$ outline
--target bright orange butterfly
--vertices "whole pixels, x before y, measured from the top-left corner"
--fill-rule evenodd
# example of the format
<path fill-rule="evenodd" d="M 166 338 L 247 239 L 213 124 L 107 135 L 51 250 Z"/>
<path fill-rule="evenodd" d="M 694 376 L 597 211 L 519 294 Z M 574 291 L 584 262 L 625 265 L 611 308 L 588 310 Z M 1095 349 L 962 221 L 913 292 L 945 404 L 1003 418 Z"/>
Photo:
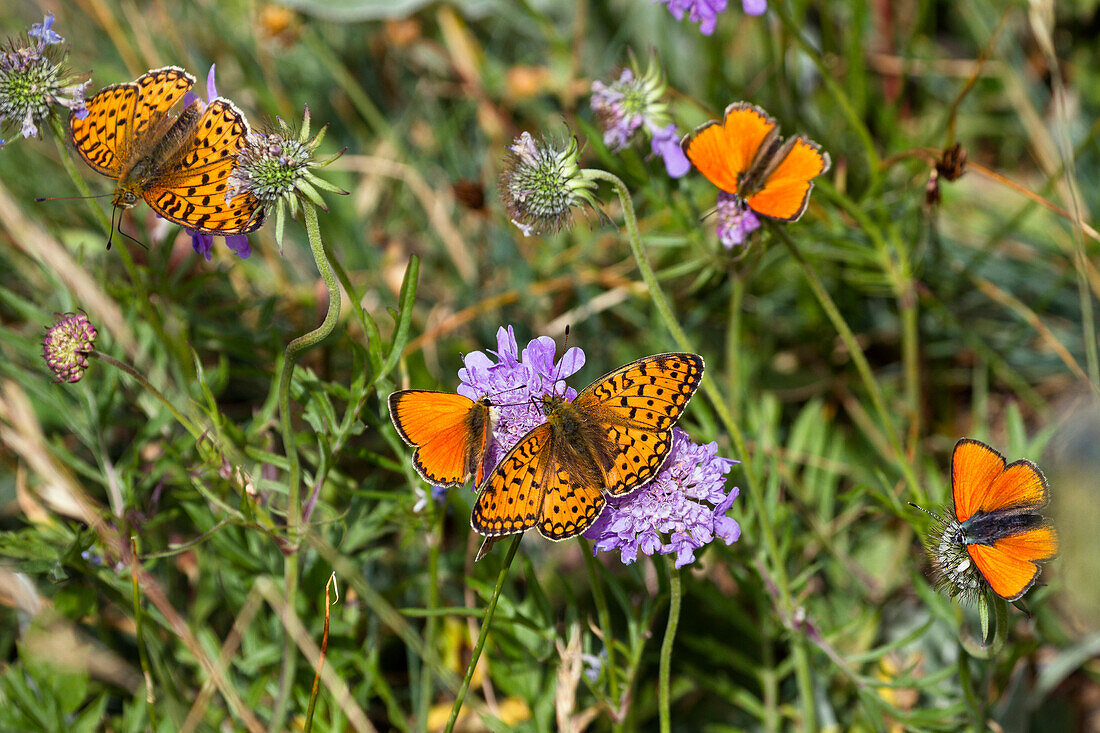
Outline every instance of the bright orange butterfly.
<path fill-rule="evenodd" d="M 1057 535 L 1051 523 L 1039 511 L 1049 502 L 1049 491 L 1045 477 L 1033 462 L 1021 459 L 1008 464 L 1000 453 L 980 441 L 965 438 L 958 441 L 952 454 L 952 487 L 954 516 L 940 519 L 941 527 L 933 533 L 929 549 L 942 582 L 955 594 L 975 595 L 981 591 L 983 584 L 1005 600 L 1017 601 L 1033 586 L 1040 572 L 1039 563 L 1055 558 L 1058 548 Z"/>
<path fill-rule="evenodd" d="M 218 235 L 247 233 L 261 227 L 265 213 L 259 200 L 250 192 L 241 193 L 226 203 L 227 178 L 250 130 L 245 116 L 228 100 L 218 96 L 204 108 L 197 99 L 176 116 L 169 116 L 169 109 L 194 85 L 195 78 L 178 67 L 166 67 L 147 72 L 133 82 L 105 87 L 86 102 L 87 115 L 82 119 L 72 115 L 69 123 L 72 143 L 83 159 L 96 171 L 118 181 L 112 202 L 116 209 L 132 208 L 141 196 L 158 215 L 197 232 Z"/>
<path fill-rule="evenodd" d="M 493 414 L 491 402 L 487 396 L 474 401 L 460 394 L 422 390 L 402 390 L 390 394 L 388 401 L 391 419 L 398 433 L 407 444 L 416 448 L 412 460 L 414 468 L 430 484 L 447 487 L 465 483 L 471 475 L 475 476 L 475 486 L 481 484 L 485 471 L 484 464 L 485 454 L 492 434 Z"/>
<path fill-rule="evenodd" d="M 672 442 L 672 430 L 701 381 L 705 362 L 699 355 L 668 352 L 639 359 L 601 377 L 580 392 L 571 403 L 558 395 L 543 395 L 542 404 L 547 421 L 531 430 L 506 454 L 481 488 L 473 509 L 471 527 L 487 537 L 519 533 L 536 526 L 547 539 L 562 540 L 584 532 L 598 517 L 606 504 L 605 494 L 624 496 L 654 478 L 667 456 Z"/>
<path fill-rule="evenodd" d="M 812 179 L 828 170 L 831 158 L 816 143 L 800 136 L 783 141 L 780 137 L 776 121 L 760 108 L 744 102 L 737 102 L 726 108 L 723 122 L 709 121 L 682 139 L 682 150 L 695 167 L 711 182 L 726 193 L 737 196 L 754 212 L 769 218 L 790 222 L 799 219 L 806 208 L 812 188 Z"/>

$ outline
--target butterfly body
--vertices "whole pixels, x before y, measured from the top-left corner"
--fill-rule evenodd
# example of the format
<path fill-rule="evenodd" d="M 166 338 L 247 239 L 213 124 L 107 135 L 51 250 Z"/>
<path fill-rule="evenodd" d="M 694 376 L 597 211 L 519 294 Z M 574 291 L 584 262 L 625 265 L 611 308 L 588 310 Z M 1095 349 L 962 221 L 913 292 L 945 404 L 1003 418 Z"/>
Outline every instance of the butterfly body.
<path fill-rule="evenodd" d="M 176 67 L 166 67 L 149 71 L 133 82 L 105 87 L 86 102 L 86 117 L 70 116 L 70 138 L 75 149 L 94 170 L 117 181 L 112 205 L 123 210 L 132 207 L 142 199 L 162 217 L 197 232 L 222 235 L 252 232 L 263 224 L 264 212 L 259 200 L 249 191 L 227 198 L 228 179 L 238 151 L 244 146 L 249 130 L 247 119 L 228 99 L 217 97 L 204 106 L 198 100 L 186 106 L 178 116 L 172 116 L 170 110 L 193 86 L 195 77 Z"/>
<path fill-rule="evenodd" d="M 462 484 L 474 476 L 476 485 L 481 483 L 485 473 L 484 460 L 495 419 L 495 410 L 490 399 L 484 396 L 475 401 L 458 394 L 424 390 L 401 390 L 391 394 L 388 401 L 391 420 L 401 438 L 409 445 L 415 447 L 412 461 L 415 469 L 427 482 L 440 486 L 452 486 Z"/>
<path fill-rule="evenodd" d="M 521 437 L 480 487 L 470 524 L 479 533 L 491 537 L 512 534 L 536 527 L 546 539 L 562 540 L 582 533 L 596 520 L 606 505 L 606 497 L 626 495 L 655 477 L 671 449 L 672 429 L 702 379 L 703 359 L 695 354 L 670 353 L 645 357 L 606 374 L 581 391 L 571 403 L 559 395 L 545 395 L 541 402 L 546 421 Z"/>
<path fill-rule="evenodd" d="M 758 107 L 741 101 L 727 107 L 722 122 L 712 121 L 701 126 L 682 140 L 681 146 L 686 156 L 705 177 L 725 192 L 735 196 L 755 213 L 775 220 L 791 222 L 800 218 L 808 203 L 813 179 L 830 169 L 830 158 L 817 143 L 800 136 L 782 140 L 776 120 Z"/>
<path fill-rule="evenodd" d="M 1027 460 L 1018 460 L 1008 464 L 1000 453 L 980 441 L 964 438 L 957 443 L 952 456 L 952 509 L 935 533 L 930 548 L 937 574 L 952 593 L 974 594 L 987 587 L 1006 600 L 1015 601 L 1024 595 L 1038 579 L 1041 564 L 1057 555 L 1057 535 L 1051 523 L 1040 511 L 1049 502 L 1049 490 L 1044 476 L 1035 464 Z"/>

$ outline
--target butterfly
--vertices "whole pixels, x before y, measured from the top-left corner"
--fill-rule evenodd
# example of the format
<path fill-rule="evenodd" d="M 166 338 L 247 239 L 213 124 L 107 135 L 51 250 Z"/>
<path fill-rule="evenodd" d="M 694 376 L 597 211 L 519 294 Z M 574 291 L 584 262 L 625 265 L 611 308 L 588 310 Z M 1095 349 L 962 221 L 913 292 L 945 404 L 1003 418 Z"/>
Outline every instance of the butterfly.
<path fill-rule="evenodd" d="M 69 123 L 71 142 L 82 158 L 96 171 L 117 181 L 112 203 L 116 209 L 132 208 L 141 197 L 159 216 L 197 232 L 218 235 L 247 233 L 261 227 L 265 213 L 260 202 L 251 192 L 243 192 L 226 201 L 227 180 L 250 129 L 246 118 L 228 99 L 217 97 L 204 107 L 197 99 L 173 117 L 169 110 L 191 89 L 196 79 L 182 69 L 170 66 L 149 71 L 133 82 L 107 86 L 86 102 L 87 115 L 81 118 L 71 114 Z"/>
<path fill-rule="evenodd" d="M 953 515 L 943 519 L 927 511 L 941 523 L 930 539 L 929 550 L 942 584 L 946 585 L 953 594 L 976 595 L 986 586 L 1006 601 L 1017 601 L 1033 586 L 1040 572 L 1039 563 L 1055 558 L 1058 548 L 1058 538 L 1053 526 L 1039 511 L 1049 502 L 1049 491 L 1045 477 L 1033 462 L 1021 459 L 1008 464 L 1000 453 L 980 441 L 963 437 L 955 446 L 952 457 L 951 479 L 953 500 Z"/>
<path fill-rule="evenodd" d="M 430 484 L 447 487 L 465 483 L 471 476 L 475 476 L 475 486 L 482 482 L 485 471 L 484 462 L 486 450 L 491 439 L 494 416 L 491 400 L 485 396 L 476 401 L 459 394 L 422 390 L 401 390 L 391 394 L 388 399 L 390 417 L 398 433 L 407 444 L 415 448 L 412 459 L 413 467 Z"/>
<path fill-rule="evenodd" d="M 558 541 L 583 533 L 598 517 L 606 504 L 606 496 L 626 495 L 655 477 L 672 445 L 672 430 L 701 381 L 705 364 L 700 356 L 686 353 L 665 353 L 639 359 L 604 375 L 582 390 L 572 402 L 556 394 L 543 395 L 541 406 L 547 421 L 527 432 L 503 458 L 481 486 L 471 515 L 471 527 L 487 538 L 518 533 L 534 527 L 547 539 Z"/>
<path fill-rule="evenodd" d="M 800 136 L 793 137 L 785 141 L 780 138 L 776 121 L 760 108 L 743 101 L 727 106 L 722 123 L 710 120 L 682 139 L 681 148 L 693 165 L 711 182 L 726 193 L 736 196 L 755 213 L 772 219 L 789 222 L 799 219 L 806 208 L 813 185 L 812 179 L 828 170 L 831 158 L 816 143 Z"/>

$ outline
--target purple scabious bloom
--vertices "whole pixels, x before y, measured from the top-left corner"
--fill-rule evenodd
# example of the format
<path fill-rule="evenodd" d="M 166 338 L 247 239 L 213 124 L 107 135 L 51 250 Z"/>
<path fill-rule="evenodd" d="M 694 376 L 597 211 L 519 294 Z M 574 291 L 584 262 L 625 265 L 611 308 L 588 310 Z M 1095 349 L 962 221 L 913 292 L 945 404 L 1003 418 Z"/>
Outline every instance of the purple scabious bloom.
<path fill-rule="evenodd" d="M 212 260 L 212 254 L 214 235 L 190 229 L 185 229 L 191 238 L 193 250 L 208 262 Z M 216 64 L 212 64 L 209 70 L 207 78 L 207 102 L 203 100 L 190 89 L 183 97 L 183 104 L 185 108 L 198 101 L 202 108 L 219 96 L 216 87 L 215 74 Z M 246 234 L 223 236 L 227 247 L 233 251 L 242 259 L 247 259 L 252 252 Z"/>
<path fill-rule="evenodd" d="M 29 46 L 17 46 L 13 40 L 0 50 L 0 126 L 19 125 L 23 138 L 37 137 L 39 124 L 47 118 L 53 105 L 60 105 L 69 109 L 81 120 L 86 114 L 84 94 L 89 81 L 78 82 L 63 65 L 65 51 L 58 46 L 65 41 L 52 27 L 54 18 L 51 14 L 45 16 L 43 22 L 35 24 L 26 34 L 36 42 Z M 6 142 L 0 138 L 0 146 Z"/>
<path fill-rule="evenodd" d="M 741 198 L 735 195 L 720 190 L 717 199 L 717 232 L 719 240 L 725 248 L 730 249 L 742 245 L 750 234 L 761 226 L 760 220 Z"/>
<path fill-rule="evenodd" d="M 632 564 L 640 554 L 676 554 L 675 566 L 679 568 L 694 561 L 694 552 L 717 537 L 729 545 L 740 537 L 740 528 L 737 522 L 725 515 L 740 492 L 736 486 L 726 492 L 726 475 L 737 461 L 717 456 L 717 443 L 702 445 L 692 442 L 685 431 L 674 427 L 672 448 L 661 470 L 653 480 L 627 496 L 609 499 L 607 508 L 583 536 L 595 542 L 594 552 L 619 549 L 623 564 Z"/>
<path fill-rule="evenodd" d="M 690 21 L 700 23 L 700 32 L 706 35 L 711 35 L 714 31 L 718 15 L 727 9 L 728 0 L 659 0 L 665 3 L 669 11 L 676 19 L 681 20 L 686 13 Z M 767 10 L 767 0 L 742 0 L 743 9 L 746 14 L 753 15 L 761 15 Z"/>
<path fill-rule="evenodd" d="M 767 0 L 742 0 L 743 9 L 746 14 L 757 16 L 763 14 L 767 9 Z"/>
<path fill-rule="evenodd" d="M 66 313 L 48 330 L 43 339 L 43 359 L 60 382 L 74 383 L 81 380 L 89 366 L 88 355 L 93 349 L 98 333 L 84 313 Z"/>
<path fill-rule="evenodd" d="M 636 68 L 623 69 L 618 79 L 607 84 L 598 80 L 592 83 L 591 106 L 604 131 L 604 142 L 612 152 L 617 152 L 626 146 L 640 130 L 644 130 L 650 136 L 653 153 L 662 158 L 671 177 L 681 177 L 690 170 L 690 165 L 679 146 L 679 137 L 668 113 L 668 105 L 662 99 L 667 88 L 662 72 L 652 57 L 644 73 Z"/>
<path fill-rule="evenodd" d="M 555 360 L 556 345 L 553 339 L 543 336 L 533 340 L 520 352 L 512 326 L 502 327 L 497 331 L 497 350 L 488 352 L 492 357 L 481 351 L 471 352 L 464 357 L 464 367 L 457 372 L 461 383 L 456 392 L 474 400 L 488 395 L 493 402 L 496 419 L 493 429 L 493 444 L 486 449 L 485 466 L 493 466 L 529 431 L 545 421 L 540 399 L 543 395 L 556 394 L 570 401 L 576 397 L 576 390 L 566 385 L 564 380 L 578 371 L 585 364 L 585 355 L 579 347 L 570 347 L 559 360 Z"/>

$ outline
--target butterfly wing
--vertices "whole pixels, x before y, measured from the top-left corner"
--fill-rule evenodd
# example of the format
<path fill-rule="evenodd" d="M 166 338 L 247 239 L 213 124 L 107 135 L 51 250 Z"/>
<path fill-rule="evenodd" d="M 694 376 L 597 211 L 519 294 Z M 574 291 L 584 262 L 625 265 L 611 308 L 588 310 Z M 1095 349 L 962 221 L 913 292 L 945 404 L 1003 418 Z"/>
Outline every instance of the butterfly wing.
<path fill-rule="evenodd" d="M 172 159 L 160 165 L 157 174 L 142 190 L 143 199 L 161 216 L 194 231 L 211 234 L 240 234 L 257 230 L 263 223 L 264 211 L 258 198 L 250 192 L 243 192 L 226 201 L 227 180 L 236 161 L 236 154 L 245 144 L 245 140 L 250 131 L 247 119 L 229 100 L 220 97 L 210 102 L 196 124 L 192 137 Z"/>
<path fill-rule="evenodd" d="M 987 498 L 995 481 L 1005 470 L 1005 459 L 1001 454 L 989 446 L 979 441 L 963 437 L 955 446 L 952 456 L 952 486 L 954 509 L 958 521 L 965 522 L 986 504 Z"/>
<path fill-rule="evenodd" d="M 773 219 L 790 222 L 799 219 L 806 208 L 813 185 L 812 179 L 828 170 L 830 163 L 829 155 L 821 150 L 818 144 L 801 137 L 794 137 L 780 149 L 778 161 L 766 176 L 760 190 L 745 197 L 746 204 L 756 213 Z"/>
<path fill-rule="evenodd" d="M 741 176 L 749 170 L 765 142 L 777 136 L 777 123 L 760 108 L 741 101 L 727 107 L 722 125 L 715 121 L 704 124 L 683 139 L 681 146 L 684 153 L 696 168 L 713 184 L 730 194 L 738 193 Z"/>
<path fill-rule="evenodd" d="M 1016 601 L 1029 590 L 1039 575 L 1040 569 L 1037 563 L 1051 559 L 1057 554 L 1057 536 L 1052 526 L 1047 522 L 1038 527 L 995 540 L 992 545 L 974 544 L 967 545 L 968 553 L 994 592 L 1009 601 Z"/>
<path fill-rule="evenodd" d="M 471 527 L 480 534 L 491 537 L 518 533 L 537 526 L 545 492 L 544 483 L 550 456 L 552 429 L 550 423 L 543 423 L 530 431 L 506 454 L 481 488 L 475 501 L 471 518 Z"/>
<path fill-rule="evenodd" d="M 416 447 L 412 460 L 414 468 L 427 482 L 441 486 L 451 486 L 464 483 L 475 470 L 480 472 L 489 422 L 487 405 L 457 394 L 423 390 L 403 390 L 391 394 L 388 401 L 391 419 L 398 433 L 407 444 Z"/>
<path fill-rule="evenodd" d="M 134 82 L 105 87 L 86 102 L 87 115 L 81 119 L 70 115 L 70 136 L 76 150 L 89 165 L 98 172 L 112 178 L 119 178 L 129 160 L 136 141 L 154 122 L 164 117 L 172 106 L 193 86 L 195 78 L 179 67 L 165 67 L 145 73 Z"/>
<path fill-rule="evenodd" d="M 549 540 L 560 541 L 577 535 L 585 531 L 599 516 L 606 504 L 606 500 L 599 486 L 591 482 L 579 482 L 572 480 L 570 472 L 560 463 L 554 462 L 546 473 L 545 487 L 538 518 L 538 527 L 541 534 Z"/>
<path fill-rule="evenodd" d="M 701 382 L 704 366 L 702 356 L 686 353 L 666 353 L 646 357 L 618 368 L 597 380 L 583 390 L 572 403 L 574 408 L 582 414 L 591 414 L 612 445 L 612 454 L 604 467 L 605 491 L 615 496 L 629 493 L 655 476 L 666 458 L 672 442 L 671 430 Z"/>

